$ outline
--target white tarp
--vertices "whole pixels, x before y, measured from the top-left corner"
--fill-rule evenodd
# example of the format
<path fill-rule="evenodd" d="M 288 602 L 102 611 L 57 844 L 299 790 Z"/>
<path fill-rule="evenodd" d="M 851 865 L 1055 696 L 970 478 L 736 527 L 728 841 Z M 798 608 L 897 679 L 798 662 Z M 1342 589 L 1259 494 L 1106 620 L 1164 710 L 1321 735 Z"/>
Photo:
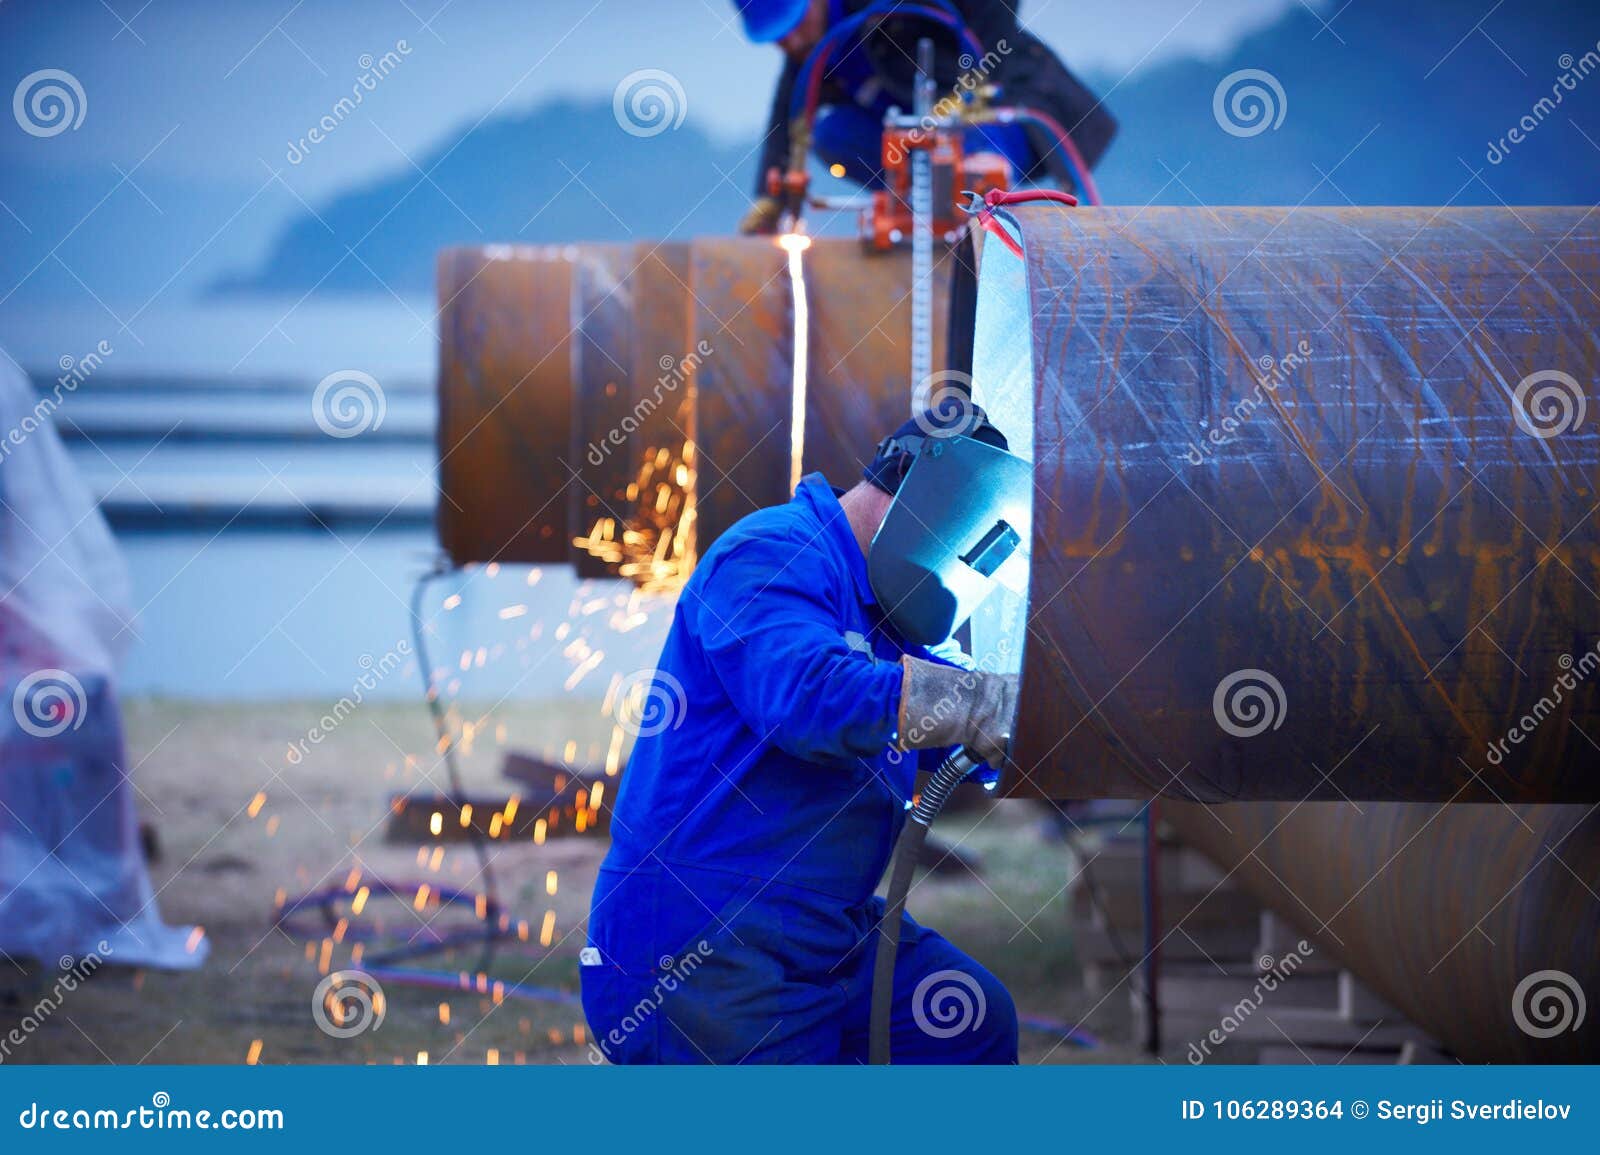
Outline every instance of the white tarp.
<path fill-rule="evenodd" d="M 194 928 L 163 925 L 140 849 L 135 802 L 114 686 L 116 664 L 131 637 L 131 594 L 127 573 L 114 539 L 53 428 L 51 412 L 71 395 L 36 395 L 27 378 L 0 349 L 0 699 L 0 953 L 56 964 L 60 958 L 97 956 L 108 964 L 184 968 L 200 966 L 210 948 Z"/>

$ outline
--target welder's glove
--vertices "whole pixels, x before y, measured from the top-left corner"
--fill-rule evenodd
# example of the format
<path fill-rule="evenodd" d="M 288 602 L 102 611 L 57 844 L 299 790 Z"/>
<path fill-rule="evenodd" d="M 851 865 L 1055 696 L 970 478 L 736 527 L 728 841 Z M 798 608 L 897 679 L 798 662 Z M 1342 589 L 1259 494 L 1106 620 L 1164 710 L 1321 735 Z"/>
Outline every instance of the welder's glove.
<path fill-rule="evenodd" d="M 903 750 L 963 746 L 977 759 L 997 768 L 1004 760 L 1014 720 L 1019 676 L 960 669 L 904 655 L 901 699 L 898 720 L 898 743 Z"/>
<path fill-rule="evenodd" d="M 769 235 L 776 233 L 782 212 L 782 203 L 775 198 L 764 196 L 757 199 L 739 223 L 738 232 L 742 235 Z"/>

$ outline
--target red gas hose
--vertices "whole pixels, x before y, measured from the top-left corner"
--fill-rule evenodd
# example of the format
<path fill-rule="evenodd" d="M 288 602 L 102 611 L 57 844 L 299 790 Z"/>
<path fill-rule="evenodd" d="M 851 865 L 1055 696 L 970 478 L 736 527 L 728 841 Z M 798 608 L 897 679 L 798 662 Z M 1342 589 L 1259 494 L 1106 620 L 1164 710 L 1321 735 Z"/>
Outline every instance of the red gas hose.
<path fill-rule="evenodd" d="M 1062 191 L 1047 189 L 1030 189 L 1012 190 L 990 189 L 983 198 L 984 208 L 977 211 L 976 215 L 979 226 L 999 239 L 1018 259 L 1023 256 L 1022 248 L 1011 236 L 1009 232 L 993 219 L 993 210 L 1000 206 L 1042 201 L 1055 202 L 1072 208 L 1079 204 L 1078 197 Z"/>

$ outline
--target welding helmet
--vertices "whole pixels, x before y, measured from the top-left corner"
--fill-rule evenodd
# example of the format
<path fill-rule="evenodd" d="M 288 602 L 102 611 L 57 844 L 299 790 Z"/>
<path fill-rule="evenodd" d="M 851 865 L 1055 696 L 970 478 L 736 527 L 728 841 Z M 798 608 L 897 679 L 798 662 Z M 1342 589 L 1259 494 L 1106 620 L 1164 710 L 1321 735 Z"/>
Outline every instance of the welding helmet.
<path fill-rule="evenodd" d="M 1000 582 L 1022 588 L 1031 529 L 1031 464 L 1008 451 L 1008 443 L 977 406 L 967 403 L 955 417 L 930 409 L 881 442 L 864 477 L 894 498 L 867 552 L 869 582 L 881 610 L 904 640 L 926 648 L 947 641 Z"/>
<path fill-rule="evenodd" d="M 754 43 L 774 43 L 789 35 L 800 23 L 809 8 L 810 0 L 734 0 L 742 18 L 747 38 Z"/>

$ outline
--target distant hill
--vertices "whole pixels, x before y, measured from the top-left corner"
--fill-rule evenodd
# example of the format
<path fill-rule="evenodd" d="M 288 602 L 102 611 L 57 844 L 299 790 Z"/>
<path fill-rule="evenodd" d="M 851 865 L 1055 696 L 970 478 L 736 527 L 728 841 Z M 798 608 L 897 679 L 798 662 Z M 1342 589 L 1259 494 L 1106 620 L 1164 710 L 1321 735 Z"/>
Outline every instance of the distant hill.
<path fill-rule="evenodd" d="M 303 291 L 315 285 L 330 291 L 428 291 L 433 286 L 434 254 L 443 246 L 468 243 L 542 243 L 579 240 L 614 241 L 727 232 L 746 209 L 756 161 L 746 148 L 720 148 L 689 122 L 651 137 L 631 136 L 620 127 L 609 104 L 560 104 L 545 105 L 528 115 L 495 118 L 415 159 L 428 178 L 409 164 L 382 181 L 345 194 L 292 222 L 258 269 L 220 282 L 218 291 Z M 358 255 L 334 264 L 348 246 Z"/>
<path fill-rule="evenodd" d="M 1574 80 L 1561 103 L 1496 165 L 1486 159 L 1487 148 L 1507 135 L 1600 40 L 1600 5 L 1562 0 L 1530 0 L 1496 9 L 1472 32 L 1478 14 L 1455 0 L 1410 0 L 1402 5 L 1359 0 L 1321 16 L 1300 7 L 1217 62 L 1179 61 L 1140 72 L 1125 84 L 1101 77 L 1095 85 L 1123 126 L 1098 176 L 1107 200 L 1122 203 L 1340 204 L 1345 203 L 1600 203 L 1600 70 Z M 377 278 L 401 292 L 429 290 L 435 250 L 451 243 L 627 239 L 728 232 L 744 208 L 756 161 L 745 148 L 720 148 L 689 124 L 645 140 L 622 132 L 607 105 L 564 104 L 487 122 L 418 159 L 438 189 L 407 165 L 382 182 L 349 192 L 295 221 L 277 240 L 263 264 L 218 286 L 227 291 L 382 290 Z M 1250 137 L 1225 133 L 1212 112 L 1220 80 L 1244 68 L 1268 71 L 1282 88 L 1286 105 L 1281 126 Z"/>

